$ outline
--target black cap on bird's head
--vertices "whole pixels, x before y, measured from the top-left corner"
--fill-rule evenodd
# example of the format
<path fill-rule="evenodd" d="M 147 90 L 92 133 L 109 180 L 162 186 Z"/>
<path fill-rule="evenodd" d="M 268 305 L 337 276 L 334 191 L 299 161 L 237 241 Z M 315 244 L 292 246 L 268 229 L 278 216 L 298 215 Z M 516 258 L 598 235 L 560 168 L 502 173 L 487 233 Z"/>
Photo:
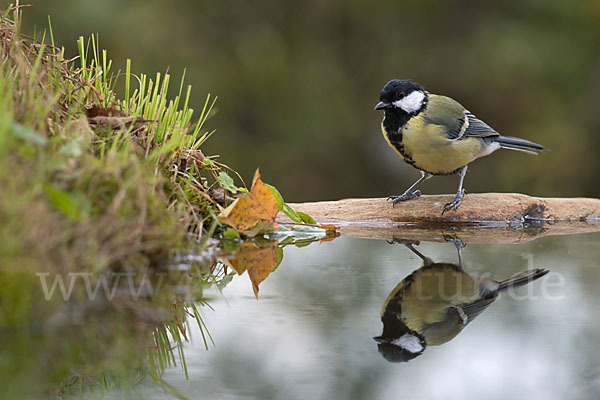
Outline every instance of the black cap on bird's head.
<path fill-rule="evenodd" d="M 388 82 L 380 92 L 380 102 L 375 106 L 375 110 L 388 109 L 398 109 L 410 114 L 415 114 L 421 111 L 426 104 L 427 100 L 427 94 L 424 88 L 417 83 L 407 80 L 399 80 L 395 79 Z"/>

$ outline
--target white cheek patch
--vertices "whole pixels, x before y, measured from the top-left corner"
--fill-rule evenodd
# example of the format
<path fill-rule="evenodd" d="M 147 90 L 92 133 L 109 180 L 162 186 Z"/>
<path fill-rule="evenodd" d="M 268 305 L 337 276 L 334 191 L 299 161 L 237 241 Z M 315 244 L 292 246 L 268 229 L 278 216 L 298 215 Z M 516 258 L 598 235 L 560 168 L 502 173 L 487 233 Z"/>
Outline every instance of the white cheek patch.
<path fill-rule="evenodd" d="M 420 91 L 413 91 L 412 93 L 399 100 L 392 102 L 394 106 L 403 110 L 407 113 L 411 113 L 419 110 L 422 106 L 425 96 L 424 92 Z"/>
<path fill-rule="evenodd" d="M 401 337 L 391 342 L 391 343 L 404 349 L 412 353 L 418 353 L 422 351 L 424 347 L 416 336 L 407 333 Z"/>

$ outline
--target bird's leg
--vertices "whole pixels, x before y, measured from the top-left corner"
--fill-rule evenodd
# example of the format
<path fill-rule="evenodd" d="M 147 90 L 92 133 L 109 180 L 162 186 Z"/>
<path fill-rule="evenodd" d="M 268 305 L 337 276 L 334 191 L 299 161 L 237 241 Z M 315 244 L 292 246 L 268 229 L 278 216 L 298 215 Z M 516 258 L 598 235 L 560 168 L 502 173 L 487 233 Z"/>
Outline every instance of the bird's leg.
<path fill-rule="evenodd" d="M 456 210 L 460 205 L 464 196 L 465 192 L 463 188 L 463 183 L 467 170 L 467 166 L 465 166 L 461 168 L 460 167 L 459 172 L 460 179 L 459 182 L 458 191 L 455 196 L 453 200 L 445 204 L 442 214 L 447 211 L 453 208 Z"/>
<path fill-rule="evenodd" d="M 428 257 L 427 257 L 419 251 L 413 246 L 421 244 L 419 243 L 421 242 L 417 241 L 398 239 L 394 237 L 393 237 L 392 241 L 388 241 L 389 244 L 401 244 L 403 245 L 416 255 L 423 260 L 424 264 L 424 265 L 428 265 L 433 264 L 433 261 Z"/>
<path fill-rule="evenodd" d="M 460 267 L 463 268 L 463 266 L 462 249 L 466 246 L 465 244 L 461 239 L 456 236 L 452 235 L 444 234 L 443 236 L 444 240 L 448 242 L 453 243 L 457 251 L 458 255 L 458 259 Z"/>
<path fill-rule="evenodd" d="M 432 174 L 427 172 L 421 171 L 421 177 L 401 195 L 397 196 L 389 196 L 387 200 L 393 200 L 393 206 L 400 202 L 409 200 L 417 197 L 421 195 L 420 190 L 413 190 L 417 185 L 426 180 L 432 177 Z"/>
<path fill-rule="evenodd" d="M 425 266 L 430 265 L 434 263 L 429 257 L 427 257 L 417 250 L 412 243 L 403 243 L 405 247 L 406 247 L 416 255 L 423 260 L 423 265 Z"/>

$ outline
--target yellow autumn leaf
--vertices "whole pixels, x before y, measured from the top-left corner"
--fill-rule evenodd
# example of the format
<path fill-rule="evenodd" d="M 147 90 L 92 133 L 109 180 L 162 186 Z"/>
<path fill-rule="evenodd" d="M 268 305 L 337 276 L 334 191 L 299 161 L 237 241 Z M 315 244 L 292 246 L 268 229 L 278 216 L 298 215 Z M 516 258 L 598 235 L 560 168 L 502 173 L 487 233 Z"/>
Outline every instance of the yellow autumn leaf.
<path fill-rule="evenodd" d="M 242 232 L 251 232 L 255 234 L 260 231 L 273 230 L 277 228 L 275 220 L 278 210 L 277 202 L 270 189 L 261 181 L 259 170 L 257 169 L 254 176 L 252 186 L 249 195 L 243 195 L 237 199 L 229 206 L 220 213 L 219 218 L 220 222 L 231 226 L 235 229 Z"/>
<path fill-rule="evenodd" d="M 270 245 L 266 247 L 260 247 L 252 242 L 243 242 L 232 258 L 228 260 L 228 264 L 235 269 L 240 276 L 246 270 L 250 278 L 255 296 L 258 297 L 259 285 L 273 270 L 277 264 L 278 260 L 276 245 Z"/>

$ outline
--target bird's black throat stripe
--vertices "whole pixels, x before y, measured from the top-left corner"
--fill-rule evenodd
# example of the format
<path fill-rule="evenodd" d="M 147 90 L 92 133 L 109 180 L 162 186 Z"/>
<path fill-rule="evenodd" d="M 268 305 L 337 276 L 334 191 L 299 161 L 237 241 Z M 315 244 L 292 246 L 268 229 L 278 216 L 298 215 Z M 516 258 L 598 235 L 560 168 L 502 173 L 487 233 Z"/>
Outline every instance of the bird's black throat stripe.
<path fill-rule="evenodd" d="M 383 124 L 386 134 L 390 143 L 402 156 L 407 163 L 414 166 L 414 161 L 405 151 L 403 141 L 402 129 L 411 118 L 414 116 L 400 110 L 392 109 L 394 110 L 386 110 Z"/>

